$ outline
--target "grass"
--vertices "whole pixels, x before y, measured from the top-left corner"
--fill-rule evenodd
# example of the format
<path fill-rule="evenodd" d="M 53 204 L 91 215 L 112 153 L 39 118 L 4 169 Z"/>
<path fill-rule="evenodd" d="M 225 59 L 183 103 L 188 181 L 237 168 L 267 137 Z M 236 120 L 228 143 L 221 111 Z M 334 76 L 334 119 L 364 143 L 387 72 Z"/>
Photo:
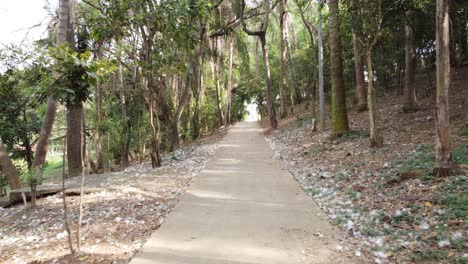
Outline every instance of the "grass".
<path fill-rule="evenodd" d="M 434 163 L 435 158 L 434 149 L 434 145 L 424 144 L 422 145 L 418 145 L 413 152 L 399 160 L 392 162 L 391 166 L 387 169 L 382 170 L 381 176 L 386 178 L 390 181 L 393 179 L 398 179 L 398 174 L 403 173 L 420 170 L 424 171 L 420 178 L 423 182 L 431 182 L 435 180 L 432 171 Z M 453 163 L 458 164 L 468 164 L 468 145 L 463 145 L 452 149 L 452 159 Z"/>
<path fill-rule="evenodd" d="M 62 158 L 61 154 L 56 156 L 49 156 L 46 163 L 43 174 L 43 178 L 48 178 L 61 177 L 62 173 Z"/>
<path fill-rule="evenodd" d="M 465 176 L 457 176 L 456 177 L 450 178 L 442 187 L 439 194 L 439 204 L 447 208 L 447 212 L 446 217 L 453 219 L 466 219 L 468 210 L 468 183 Z"/>

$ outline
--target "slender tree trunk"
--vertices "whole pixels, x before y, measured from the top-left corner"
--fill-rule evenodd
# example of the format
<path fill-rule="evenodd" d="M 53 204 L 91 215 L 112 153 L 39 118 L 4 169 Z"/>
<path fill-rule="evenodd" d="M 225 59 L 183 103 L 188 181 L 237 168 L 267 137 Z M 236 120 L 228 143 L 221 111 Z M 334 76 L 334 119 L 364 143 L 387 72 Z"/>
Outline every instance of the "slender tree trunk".
<path fill-rule="evenodd" d="M 129 139 L 130 129 L 128 125 L 129 122 L 127 112 L 126 100 L 125 91 L 125 87 L 123 73 L 123 68 L 122 63 L 120 58 L 120 54 L 118 54 L 118 60 L 117 79 L 119 91 L 120 103 L 122 118 L 123 128 L 122 126 L 123 131 L 121 140 L 122 148 L 121 162 L 124 167 L 127 167 L 129 163 L 129 149 L 126 147 L 130 145 L 126 143 L 128 137 Z"/>
<path fill-rule="evenodd" d="M 28 135 L 28 131 L 27 130 L 23 130 L 25 131 L 22 131 L 23 143 L 23 145 L 26 151 L 25 156 L 28 166 L 29 171 L 32 167 L 33 157 L 33 152 L 31 146 L 30 140 Z M 27 118 L 26 109 L 23 109 L 23 121 L 26 125 L 27 121 Z"/>
<path fill-rule="evenodd" d="M 49 140 L 55 119 L 56 112 L 58 103 L 54 97 L 50 96 L 47 102 L 47 108 L 43 123 L 42 124 L 40 135 L 36 146 L 36 150 L 33 164 L 33 168 L 37 167 L 41 167 L 44 165 L 48 149 Z M 59 5 L 59 16 L 57 38 L 56 42 L 56 46 L 59 46 L 66 42 L 69 29 L 68 27 L 70 18 L 71 8 L 71 0 L 60 0 Z"/>
<path fill-rule="evenodd" d="M 228 65 L 228 72 L 227 89 L 227 93 L 225 107 L 225 124 L 226 126 L 230 124 L 232 120 L 231 119 L 231 111 L 232 91 L 232 77 L 233 57 L 233 46 L 234 42 L 232 38 L 229 40 L 228 53 L 229 60 Z"/>
<path fill-rule="evenodd" d="M 365 83 L 364 74 L 364 70 L 362 50 L 360 43 L 357 37 L 355 32 L 353 32 L 353 45 L 355 68 L 356 89 L 357 107 L 357 111 L 360 112 L 367 110 L 367 104 Z"/>
<path fill-rule="evenodd" d="M 325 127 L 325 117 L 324 94 L 324 82 L 323 59 L 323 44 L 322 21 L 322 17 L 321 13 L 322 5 L 321 0 L 317 0 L 318 6 L 318 45 L 319 77 L 319 109 L 320 107 L 319 114 L 319 124 L 322 129 L 326 128 Z"/>
<path fill-rule="evenodd" d="M 294 104 L 298 104 L 302 102 L 302 97 L 301 88 L 298 82 L 298 78 L 297 74 L 296 67 L 293 56 L 294 50 L 291 45 L 288 30 L 288 25 L 287 14 L 285 14 L 284 19 L 285 29 L 286 27 L 285 34 L 286 55 L 290 70 L 290 79 L 291 87 L 293 88 L 294 92 Z"/>
<path fill-rule="evenodd" d="M 83 126 L 83 104 L 84 103 L 80 102 L 72 105 L 67 105 L 67 140 L 68 176 L 71 177 L 79 176 L 83 171 L 84 164 L 83 157 L 83 139 L 84 135 Z"/>
<path fill-rule="evenodd" d="M 20 179 L 16 170 L 16 169 L 11 160 L 1 138 L 0 139 L 0 168 L 4 175 L 9 185 L 11 190 L 17 189 L 21 188 L 21 184 Z"/>
<path fill-rule="evenodd" d="M 104 168 L 104 164 L 102 146 L 102 138 L 100 129 L 102 118 L 103 113 L 102 112 L 102 83 L 98 82 L 95 87 L 95 91 L 96 95 L 95 99 L 96 109 L 96 126 L 94 140 L 95 138 L 95 144 L 96 166 L 96 173 L 102 173 Z"/>
<path fill-rule="evenodd" d="M 450 21 L 449 14 L 449 0 L 437 0 L 436 17 L 436 66 L 437 88 L 436 109 L 435 128 L 436 126 L 435 152 L 434 175 L 437 177 L 442 177 L 449 176 L 451 172 L 452 166 L 450 139 L 449 108 L 449 88 L 451 83 L 450 70 L 450 60 L 449 25 Z"/>
<path fill-rule="evenodd" d="M 200 72 L 201 67 L 202 66 L 197 63 L 197 67 L 194 70 L 196 78 L 195 79 L 196 85 L 194 91 L 195 102 L 195 106 L 193 118 L 193 139 L 197 139 L 200 135 L 200 118 L 201 98 L 201 82 L 200 77 L 201 79 L 201 70 Z"/>
<path fill-rule="evenodd" d="M 75 253 L 73 246 L 71 234 L 71 230 L 69 224 L 68 213 L 68 209 L 66 200 L 65 187 L 66 171 L 65 173 L 66 152 L 67 141 L 67 137 L 65 135 L 64 140 L 63 148 L 62 163 L 62 198 L 64 213 L 64 221 L 65 231 L 67 232 L 68 244 L 71 254 Z"/>
<path fill-rule="evenodd" d="M 412 111 L 416 109 L 416 94 L 414 80 L 414 58 L 413 35 L 413 30 L 408 21 L 405 27 L 405 80 L 404 84 L 405 94 L 405 100 L 403 108 L 404 111 Z"/>
<path fill-rule="evenodd" d="M 266 74 L 266 85 L 267 83 L 266 92 L 267 106 L 270 124 L 271 128 L 275 129 L 279 126 L 278 125 L 276 117 L 276 113 L 273 96 L 272 87 L 272 82 L 269 63 L 268 50 L 266 44 L 266 33 L 264 32 L 260 37 L 261 44 Z"/>
<path fill-rule="evenodd" d="M 218 59 L 216 55 L 212 60 L 211 64 L 212 78 L 213 78 L 215 82 L 216 96 L 216 102 L 218 117 L 218 127 L 220 127 L 224 125 L 224 116 L 221 103 L 220 84 L 219 80 L 218 67 Z"/>
<path fill-rule="evenodd" d="M 340 33 L 338 0 L 329 0 L 330 20 L 330 58 L 331 70 L 332 92 L 332 136 L 339 136 L 349 130 L 346 108 L 346 103 L 344 82 L 342 65 L 341 48 Z"/>
<path fill-rule="evenodd" d="M 281 39 L 281 45 L 280 68 L 280 81 L 279 85 L 280 103 L 280 117 L 283 118 L 287 116 L 288 112 L 287 108 L 289 104 L 289 98 L 286 92 L 286 55 L 287 51 L 286 46 L 286 32 L 287 30 L 285 21 L 285 17 L 286 13 L 285 10 L 286 0 L 280 0 L 280 6 L 279 4 L 280 12 L 280 17 Z"/>
<path fill-rule="evenodd" d="M 368 75 L 368 80 L 369 78 L 368 85 L 367 97 L 369 112 L 370 136 L 370 147 L 379 147 L 384 143 L 377 128 L 377 118 L 378 118 L 376 110 L 376 101 L 373 80 L 374 77 L 372 63 L 372 45 L 366 50 L 366 55 Z"/>

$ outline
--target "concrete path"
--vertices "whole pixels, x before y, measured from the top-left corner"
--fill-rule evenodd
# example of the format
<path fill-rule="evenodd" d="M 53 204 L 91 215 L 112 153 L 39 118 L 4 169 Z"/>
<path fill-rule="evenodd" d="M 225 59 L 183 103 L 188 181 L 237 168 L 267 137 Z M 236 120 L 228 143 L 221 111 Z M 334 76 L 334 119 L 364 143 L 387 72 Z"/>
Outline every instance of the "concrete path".
<path fill-rule="evenodd" d="M 135 264 L 153 263 L 158 264 L 265 264 L 352 263 L 352 260 L 335 250 L 340 236 L 337 229 L 328 223 L 325 215 L 309 197 L 303 192 L 290 174 L 282 168 L 279 162 L 272 159 L 272 151 L 261 133 L 262 131 L 256 123 L 237 123 L 222 141 L 216 154 L 203 171 L 196 178 L 179 203 L 169 215 L 159 230 L 156 230 L 130 263 Z M 318 235 L 319 231 L 323 236 Z"/>

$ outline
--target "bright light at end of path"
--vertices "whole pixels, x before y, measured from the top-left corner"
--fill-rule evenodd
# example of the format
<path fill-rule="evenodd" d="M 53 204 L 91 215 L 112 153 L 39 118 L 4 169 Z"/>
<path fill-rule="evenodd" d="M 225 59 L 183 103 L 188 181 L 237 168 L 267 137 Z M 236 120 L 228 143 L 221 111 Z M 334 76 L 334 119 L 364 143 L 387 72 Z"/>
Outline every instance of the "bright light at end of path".
<path fill-rule="evenodd" d="M 246 104 L 246 109 L 248 113 L 246 118 L 245 121 L 248 122 L 255 122 L 259 120 L 260 118 L 260 114 L 259 116 L 257 104 L 254 103 L 254 101 L 252 101 L 248 104 Z"/>

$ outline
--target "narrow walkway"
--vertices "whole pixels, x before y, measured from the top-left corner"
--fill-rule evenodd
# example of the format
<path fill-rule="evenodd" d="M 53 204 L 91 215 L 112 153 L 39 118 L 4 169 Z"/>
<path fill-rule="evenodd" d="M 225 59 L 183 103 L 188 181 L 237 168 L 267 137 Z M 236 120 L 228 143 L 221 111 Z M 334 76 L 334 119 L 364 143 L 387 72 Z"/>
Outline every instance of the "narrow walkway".
<path fill-rule="evenodd" d="M 170 214 L 159 230 L 156 230 L 130 263 L 135 264 L 151 263 L 158 264 L 267 264 L 352 263 L 351 259 L 341 255 L 335 251 L 339 235 L 337 229 L 328 223 L 325 215 L 301 189 L 290 174 L 282 168 L 278 161 L 272 159 L 272 152 L 257 123 L 238 123 L 229 132 L 222 142 L 216 154 L 206 167 L 194 181 L 179 203 Z"/>

